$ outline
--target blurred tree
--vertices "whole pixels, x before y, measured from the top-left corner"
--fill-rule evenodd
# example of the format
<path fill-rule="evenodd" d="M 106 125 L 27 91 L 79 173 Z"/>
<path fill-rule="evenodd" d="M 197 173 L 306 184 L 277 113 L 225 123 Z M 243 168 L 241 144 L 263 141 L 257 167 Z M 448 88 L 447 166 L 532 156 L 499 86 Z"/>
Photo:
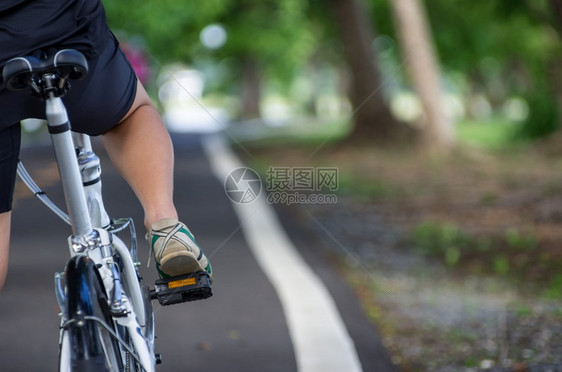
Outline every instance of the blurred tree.
<path fill-rule="evenodd" d="M 374 141 L 382 143 L 408 137 L 413 134 L 413 129 L 395 118 L 389 109 L 382 90 L 384 82 L 378 69 L 371 44 L 374 39 L 374 32 L 371 19 L 367 16 L 361 0 L 326 0 L 331 10 L 343 48 L 343 54 L 348 67 L 350 77 L 349 98 L 353 108 L 354 127 L 350 135 L 350 139 Z"/>
<path fill-rule="evenodd" d="M 179 61 L 196 65 L 218 64 L 225 60 L 230 72 L 228 85 L 235 85 L 239 88 L 236 94 L 241 100 L 239 116 L 243 118 L 254 118 L 260 116 L 260 104 L 264 77 L 278 81 L 281 86 L 289 86 L 295 74 L 308 58 L 307 52 L 313 49 L 306 26 L 305 10 L 308 3 L 298 0 L 207 0 L 203 2 L 176 0 L 165 0 L 142 2 L 131 0 L 122 0 L 114 2 L 107 2 L 108 23 L 115 29 L 121 29 L 131 34 L 143 35 L 153 56 L 162 62 Z M 199 36 L 202 29 L 212 23 L 220 23 L 227 31 L 227 42 L 222 48 L 212 50 L 205 48 L 199 41 Z"/>
<path fill-rule="evenodd" d="M 253 119 L 261 117 L 262 84 L 261 73 L 261 69 L 259 63 L 255 58 L 248 56 L 243 60 L 241 84 L 241 110 L 239 114 L 240 119 Z"/>
<path fill-rule="evenodd" d="M 424 114 L 422 120 L 423 136 L 425 144 L 439 151 L 449 148 L 454 142 L 453 124 L 450 119 L 446 117 L 443 107 L 443 99 L 440 69 L 438 65 L 425 11 L 420 0 L 392 0 L 392 7 L 400 43 L 406 62 L 406 67 L 410 74 L 413 84 L 421 102 Z"/>
<path fill-rule="evenodd" d="M 121 0 L 117 1 L 104 1 L 109 25 L 115 30 L 122 30 L 132 35 L 142 35 L 146 42 L 152 54 L 164 62 L 175 60 L 192 61 L 195 52 L 199 45 L 199 34 L 200 30 L 226 11 L 232 0 L 209 0 L 202 2 L 175 0 L 145 1 L 140 2 L 135 0 Z"/>
<path fill-rule="evenodd" d="M 497 7 L 503 19 L 511 23 L 521 18 L 526 18 L 535 33 L 536 40 L 526 40 L 521 45 L 524 49 L 529 44 L 533 46 L 533 54 L 526 55 L 522 58 L 531 80 L 524 94 L 529 104 L 530 112 L 528 117 L 521 129 L 520 134 L 528 138 L 543 137 L 561 129 L 562 123 L 562 49 L 561 45 L 562 31 L 562 5 L 560 0 L 549 0 L 534 1 L 527 0 L 509 4 L 498 3 Z"/>
<path fill-rule="evenodd" d="M 132 39 L 141 40 L 147 51 L 147 61 L 152 72 L 145 86 L 152 96 L 157 96 L 156 78 L 168 63 L 179 62 L 190 65 L 196 61 L 195 55 L 199 42 L 199 33 L 201 29 L 224 11 L 227 4 L 230 0 L 210 0 L 198 3 L 192 1 L 172 0 L 147 1 L 127 0 L 120 0 L 118 1 L 104 1 L 108 23 L 119 39 L 126 44 Z"/>
<path fill-rule="evenodd" d="M 471 104 L 474 98 L 484 96 L 491 105 L 491 114 L 503 114 L 505 100 L 514 97 L 523 97 L 528 102 L 529 115 L 521 127 L 521 135 L 528 138 L 543 136 L 553 132 L 558 127 L 559 117 L 553 90 L 553 58 L 560 49 L 560 39 L 552 27 L 552 12 L 549 7 L 549 0 L 528 0 L 512 1 L 494 0 L 478 2 L 469 2 L 462 0 L 432 0 L 427 3 L 428 14 L 433 28 L 438 52 L 444 68 L 447 72 L 462 76 L 466 87 L 461 91 L 470 116 L 476 113 Z"/>
<path fill-rule="evenodd" d="M 161 63 L 178 60 L 212 71 L 220 71 L 220 76 L 210 74 L 214 87 L 228 91 L 239 98 L 246 97 L 240 107 L 240 116 L 253 117 L 259 114 L 261 92 L 266 88 L 284 89 L 287 94 L 296 75 L 304 70 L 305 65 L 310 69 L 330 65 L 337 70 L 346 65 L 349 85 L 349 97 L 355 113 L 352 137 L 385 141 L 411 131 L 407 125 L 396 121 L 388 109 L 383 90 L 389 79 L 381 76 L 373 50 L 374 22 L 381 34 L 394 37 L 389 6 L 391 0 L 368 0 L 370 7 L 364 7 L 366 0 L 207 0 L 203 2 L 176 0 L 144 1 L 121 0 L 105 3 L 109 22 L 113 29 L 122 29 L 130 35 L 142 35 L 153 57 Z M 560 117 L 553 90 L 560 96 L 560 54 L 560 33 L 553 32 L 556 17 L 560 12 L 560 0 L 526 0 L 514 1 L 494 0 L 475 2 L 463 0 L 432 0 L 426 4 L 439 56 L 445 72 L 456 74 L 467 88 L 462 90 L 469 108 L 473 97 L 484 95 L 492 106 L 493 112 L 501 112 L 506 99 L 514 96 L 524 97 L 529 104 L 529 117 L 523 128 L 526 136 L 535 136 L 554 131 Z M 200 30 L 212 23 L 220 23 L 227 31 L 228 42 L 220 49 L 206 49 L 199 41 Z M 391 80 L 401 80 L 401 71 L 394 71 Z"/>
<path fill-rule="evenodd" d="M 239 116 L 244 119 L 248 119 L 260 117 L 260 107 L 264 85 L 264 80 L 276 82 L 280 89 L 288 89 L 297 72 L 304 65 L 313 49 L 310 33 L 307 29 L 306 10 L 307 3 L 300 0 L 239 0 L 229 4 L 226 12 L 216 20 L 228 29 L 228 41 L 224 48 L 213 53 L 216 57 L 233 59 L 239 77 L 240 87 L 240 96 L 242 100 Z"/>

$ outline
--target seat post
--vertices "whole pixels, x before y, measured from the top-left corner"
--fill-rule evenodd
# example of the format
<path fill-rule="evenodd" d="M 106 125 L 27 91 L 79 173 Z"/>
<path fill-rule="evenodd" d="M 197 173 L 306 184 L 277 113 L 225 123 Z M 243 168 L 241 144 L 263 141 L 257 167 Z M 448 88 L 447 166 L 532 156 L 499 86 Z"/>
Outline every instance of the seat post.
<path fill-rule="evenodd" d="M 102 196 L 102 189 L 100 159 L 93 150 L 91 145 L 91 141 L 88 135 L 80 133 L 72 132 L 73 142 L 77 152 L 78 163 L 84 191 L 86 198 L 91 223 L 94 228 L 104 228 L 111 224 L 110 219 L 105 209 Z"/>
<path fill-rule="evenodd" d="M 70 219 L 72 228 L 73 238 L 79 241 L 90 235 L 93 231 L 87 206 L 86 198 L 84 192 L 75 150 L 72 138 L 70 125 L 66 109 L 60 97 L 56 96 L 54 91 L 50 89 L 55 85 L 56 76 L 52 74 L 44 74 L 43 78 L 49 91 L 46 103 L 46 115 L 48 123 L 48 129 L 50 134 L 54 149 L 64 193 L 68 212 Z"/>

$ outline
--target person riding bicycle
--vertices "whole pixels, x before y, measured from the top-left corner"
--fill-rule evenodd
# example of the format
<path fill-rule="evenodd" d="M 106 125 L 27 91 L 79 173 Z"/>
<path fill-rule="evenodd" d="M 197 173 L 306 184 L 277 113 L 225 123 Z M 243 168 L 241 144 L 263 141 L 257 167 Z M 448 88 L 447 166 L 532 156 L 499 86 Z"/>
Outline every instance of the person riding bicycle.
<path fill-rule="evenodd" d="M 144 224 L 148 232 L 147 238 L 152 248 L 160 277 L 165 278 L 204 270 L 213 275 L 210 262 L 198 246 L 193 235 L 185 225 L 179 221 L 177 211 L 173 201 L 173 175 L 174 159 L 172 142 L 160 116 L 108 26 L 102 0 L 5 0 L 0 3 L 0 68 L 12 58 L 36 53 L 54 48 L 61 49 L 69 48 L 81 51 L 88 60 L 89 72 L 85 79 L 73 82 L 71 91 L 63 98 L 74 131 L 94 136 L 101 135 L 107 151 L 114 165 L 134 191 L 144 210 Z M 20 121 L 27 118 L 45 118 L 44 105 L 26 92 L 9 92 L 0 76 L 0 290 L 4 284 L 8 264 L 11 212 L 21 134 Z"/>

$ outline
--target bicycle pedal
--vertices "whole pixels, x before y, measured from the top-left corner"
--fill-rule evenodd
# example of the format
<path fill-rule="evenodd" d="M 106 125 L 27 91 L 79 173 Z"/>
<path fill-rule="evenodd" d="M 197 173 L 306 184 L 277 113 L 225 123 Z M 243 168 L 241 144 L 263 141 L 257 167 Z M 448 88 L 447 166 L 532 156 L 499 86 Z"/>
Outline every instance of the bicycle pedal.
<path fill-rule="evenodd" d="M 213 296 L 210 278 L 207 272 L 202 271 L 195 273 L 156 280 L 155 285 L 155 289 L 150 291 L 151 299 L 158 299 L 159 303 L 163 306 L 192 301 L 205 299 Z"/>

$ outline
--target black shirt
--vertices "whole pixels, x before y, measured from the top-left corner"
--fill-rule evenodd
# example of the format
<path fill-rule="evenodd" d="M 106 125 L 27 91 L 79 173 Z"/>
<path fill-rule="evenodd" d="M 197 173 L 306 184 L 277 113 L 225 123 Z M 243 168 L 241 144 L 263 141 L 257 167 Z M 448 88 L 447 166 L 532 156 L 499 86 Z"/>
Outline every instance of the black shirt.
<path fill-rule="evenodd" d="M 105 44 L 110 34 L 106 22 L 105 12 L 101 0 L 0 0 L 0 65 L 14 57 L 28 54 L 38 49 L 51 47 L 64 48 L 72 48 L 80 50 L 89 58 L 94 57 L 99 51 L 99 47 Z"/>

